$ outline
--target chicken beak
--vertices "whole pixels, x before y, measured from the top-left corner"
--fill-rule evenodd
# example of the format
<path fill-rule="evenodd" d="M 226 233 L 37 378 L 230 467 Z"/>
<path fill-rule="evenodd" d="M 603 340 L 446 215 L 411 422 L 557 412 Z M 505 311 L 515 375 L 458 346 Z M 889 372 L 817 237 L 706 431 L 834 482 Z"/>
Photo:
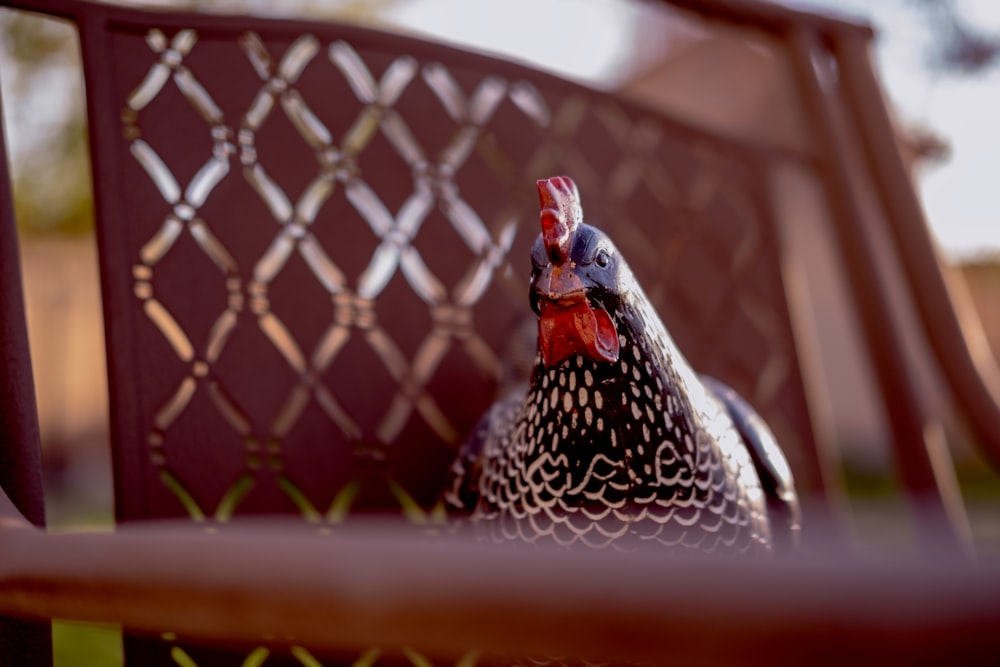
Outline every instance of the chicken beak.
<path fill-rule="evenodd" d="M 536 289 L 539 296 L 539 332 L 538 341 L 543 363 L 547 367 L 553 367 L 574 356 L 581 355 L 597 363 L 612 363 L 618 360 L 620 350 L 617 329 L 606 309 L 588 299 L 586 287 L 569 265 L 557 265 L 546 268 L 536 281 Z"/>
<path fill-rule="evenodd" d="M 536 282 L 536 290 L 543 298 L 553 301 L 569 298 L 576 294 L 580 294 L 585 292 L 584 284 L 576 273 L 572 269 L 572 263 L 568 262 L 565 264 L 549 266 L 539 276 Z"/>

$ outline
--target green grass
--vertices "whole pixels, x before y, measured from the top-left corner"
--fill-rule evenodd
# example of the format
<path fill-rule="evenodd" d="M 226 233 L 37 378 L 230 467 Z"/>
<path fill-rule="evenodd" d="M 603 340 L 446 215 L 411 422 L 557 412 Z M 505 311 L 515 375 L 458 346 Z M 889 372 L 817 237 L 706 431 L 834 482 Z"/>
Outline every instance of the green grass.
<path fill-rule="evenodd" d="M 84 623 L 57 619 L 53 621 L 52 630 L 54 667 L 121 667 L 123 663 L 122 640 L 121 629 L 118 625 Z"/>

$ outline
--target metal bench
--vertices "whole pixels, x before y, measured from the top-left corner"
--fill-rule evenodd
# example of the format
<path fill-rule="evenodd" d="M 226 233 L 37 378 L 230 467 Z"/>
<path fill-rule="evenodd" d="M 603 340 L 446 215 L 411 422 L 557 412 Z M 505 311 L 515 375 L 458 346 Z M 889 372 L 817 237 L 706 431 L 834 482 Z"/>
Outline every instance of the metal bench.
<path fill-rule="evenodd" d="M 485 648 L 500 648 L 500 632 L 455 625 L 450 636 L 414 611 L 432 603 L 451 606 L 435 621 L 489 623 L 488 604 L 505 602 L 505 582 L 541 606 L 557 628 L 512 645 L 528 650 L 565 650 L 574 641 L 604 657 L 613 642 L 572 632 L 571 609 L 549 607 L 514 584 L 547 556 L 515 555 L 509 562 L 473 545 L 427 545 L 404 530 L 358 535 L 345 517 L 432 512 L 454 450 L 502 381 L 511 332 L 525 316 L 528 247 L 537 230 L 534 179 L 568 172 L 579 183 L 588 214 L 615 238 L 697 370 L 721 377 L 761 410 L 785 448 L 807 504 L 805 539 L 821 552 L 840 531 L 841 490 L 827 422 L 803 232 L 827 234 L 849 313 L 862 333 L 864 354 L 925 548 L 950 562 L 967 548 L 960 497 L 942 443 L 935 439 L 941 418 L 918 391 L 910 352 L 900 342 L 914 338 L 995 463 L 1000 443 L 995 364 L 972 358 L 895 143 L 866 51 L 870 29 L 845 22 L 750 2 L 670 2 L 678 16 L 711 29 L 744 31 L 789 66 L 798 121 L 808 141 L 800 147 L 714 130 L 639 87 L 619 93 L 595 90 L 517 63 L 401 34 L 317 20 L 157 10 L 61 0 L 4 1 L 1 4 L 72 20 L 81 34 L 111 393 L 111 425 L 118 535 L 44 536 L 23 521 L 42 524 L 37 438 L 9 185 L 3 186 L 3 352 L 5 373 L 0 481 L 11 502 L 0 541 L 8 541 L 13 564 L 1 576 L 0 611 L 30 618 L 55 616 L 122 621 L 129 662 L 171 665 L 171 651 L 186 650 L 200 665 L 218 654 L 182 640 L 251 646 L 269 634 L 275 650 L 267 664 L 302 664 L 292 648 L 307 639 L 342 657 L 368 644 L 415 645 L 454 656 L 478 642 Z M 761 653 L 793 631 L 849 618 L 852 607 L 833 604 L 837 589 L 817 580 L 825 574 L 859 600 L 884 571 L 822 565 L 795 571 L 820 596 L 791 622 L 803 599 L 779 596 L 767 635 L 746 632 L 718 654 Z M 743 589 L 733 571 L 693 564 L 690 582 L 665 582 L 654 588 L 694 595 L 697 585 L 730 575 L 733 598 L 715 599 L 722 609 L 714 622 L 707 608 L 691 617 L 708 624 L 738 617 Z M 996 581 L 929 565 L 932 579 L 959 578 L 954 592 L 942 585 L 931 592 L 977 621 L 988 619 L 997 605 L 972 605 L 965 592 Z M 377 567 L 391 565 L 393 549 L 415 549 L 398 567 L 412 579 L 444 586 L 386 593 L 374 582 Z M 662 632 L 680 610 L 637 617 L 636 643 L 623 658 L 654 659 L 658 651 L 643 632 Z M 886 604 L 905 606 L 905 588 L 928 572 L 916 566 L 891 581 Z M 468 605 L 448 596 L 495 567 L 498 576 Z M 815 198 L 790 209 L 788 183 L 801 178 Z M 613 600 L 579 627 L 595 628 L 598 619 L 628 608 L 628 596 Z M 575 577 L 608 568 L 607 555 L 585 556 Z M 6 636 L 25 637 L 19 650 L 33 651 L 20 621 L 5 622 Z M 251 529 L 230 528 L 245 517 L 284 517 Z M 763 582 L 782 582 L 781 571 L 749 565 Z M 641 561 L 628 586 L 656 573 L 655 564 Z M 870 627 L 861 616 L 848 639 L 864 642 Z M 921 619 L 928 629 L 949 625 L 941 611 Z M 302 523 L 333 535 L 303 535 L 285 523 Z M 147 525 L 153 519 L 193 520 L 190 527 Z M 980 647 L 975 623 L 957 635 Z M 903 625 L 894 637 L 909 639 L 919 624 Z M 792 218 L 820 207 L 809 226 Z M 931 632 L 913 651 L 938 647 Z M 365 605 L 352 586 L 371 587 Z"/>

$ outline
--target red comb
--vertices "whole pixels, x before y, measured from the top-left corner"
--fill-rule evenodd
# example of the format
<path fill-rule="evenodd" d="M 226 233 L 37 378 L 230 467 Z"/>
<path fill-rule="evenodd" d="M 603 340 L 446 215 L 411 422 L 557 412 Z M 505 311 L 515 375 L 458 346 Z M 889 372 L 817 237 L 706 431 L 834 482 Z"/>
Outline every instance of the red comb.
<path fill-rule="evenodd" d="M 568 258 L 572 236 L 583 219 L 577 187 L 572 179 L 566 176 L 557 176 L 547 179 L 541 179 L 537 181 L 541 210 L 540 214 L 543 239 L 547 253 L 554 263 L 560 264 Z"/>

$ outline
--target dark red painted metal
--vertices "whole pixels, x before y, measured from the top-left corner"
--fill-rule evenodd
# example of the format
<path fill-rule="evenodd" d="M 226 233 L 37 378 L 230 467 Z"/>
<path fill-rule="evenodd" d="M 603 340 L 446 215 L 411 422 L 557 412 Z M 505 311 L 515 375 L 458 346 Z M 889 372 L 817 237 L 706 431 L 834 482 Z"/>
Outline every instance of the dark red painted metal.
<path fill-rule="evenodd" d="M 152 330 L 134 292 L 134 272 L 139 246 L 162 219 L 164 203 L 130 153 L 121 128 L 120 109 L 152 58 L 143 36 L 148 25 L 168 30 L 182 26 L 197 26 L 206 44 L 225 43 L 251 29 L 279 46 L 306 32 L 326 42 L 347 39 L 361 52 L 375 57 L 389 48 L 392 53 L 408 53 L 422 62 L 441 62 L 472 76 L 466 85 L 472 86 L 480 73 L 533 83 L 554 106 L 575 95 L 596 106 L 607 100 L 632 115 L 646 112 L 520 66 L 423 42 L 346 26 L 225 16 L 199 16 L 177 12 L 152 13 L 107 6 L 57 5 L 62 10 L 78 9 L 88 93 L 91 145 L 95 147 L 94 177 L 109 360 L 117 513 L 121 520 L 177 515 L 184 511 L 159 480 L 157 467 L 151 464 L 146 439 L 153 411 L 173 388 L 162 379 L 178 376 L 178 362 L 163 350 L 162 333 Z M 700 370 L 721 375 L 744 392 L 753 372 L 741 379 L 713 366 L 720 357 L 687 316 L 673 316 L 671 330 Z M 404 344 L 416 346 L 419 330 L 406 323 L 426 317 L 426 306 L 410 294 L 405 301 L 389 302 L 384 311 L 400 314 L 386 324 Z M 231 479 L 215 471 L 187 467 L 184 474 L 199 478 L 197 500 L 212 506 Z M 475 414 L 490 400 L 489 391 L 462 391 L 442 400 L 467 417 L 459 426 L 470 427 Z M 261 482 L 247 498 L 256 511 L 295 511 L 282 492 Z M 480 197 L 485 220 L 500 211 L 507 193 L 488 192 L 471 181 L 463 184 L 463 196 Z M 422 114 L 418 97 L 396 105 L 404 117 L 418 119 L 418 133 L 449 131 L 434 124 L 447 120 Z M 261 237 L 253 235 L 254 224 L 245 219 L 246 235 L 225 238 L 230 251 L 238 258 L 260 253 Z M 809 452 L 812 438 L 805 403 L 798 385 L 793 421 Z M 493 319 L 503 322 L 527 312 L 527 300 L 490 303 Z M 575 148 L 592 152 L 594 163 L 614 163 L 616 147 L 589 145 L 589 135 L 579 134 Z M 783 299 L 777 262 L 762 266 L 760 280 L 777 304 Z M 358 235 L 336 239 L 341 253 L 367 257 L 373 247 L 369 239 Z M 288 393 L 280 382 L 258 382 L 262 405 L 280 406 Z M 233 440 L 229 425 L 213 426 L 201 424 L 199 438 L 218 444 Z M 715 141 L 695 130 L 663 119 L 665 130 L 683 141 Z M 613 210 L 599 183 L 588 184 L 588 211 Z M 819 488 L 813 455 L 805 454 L 797 475 L 806 487 Z M 177 98 L 156 111 L 164 121 L 191 114 L 186 102 Z M 282 176 L 308 175 L 315 165 L 297 163 L 292 153 L 282 163 Z M 513 261 L 527 261 L 527 247 L 534 232 L 519 234 L 512 250 Z M 178 170 L 194 174 L 204 157 L 194 152 L 179 156 Z M 750 165 L 763 158 L 744 146 L 730 145 L 729 154 Z M 644 222 L 661 219 L 664 212 L 648 207 L 628 209 L 629 215 Z M 760 207 L 762 243 L 774 243 L 773 219 Z M 308 101 L 323 100 L 323 93 L 305 80 L 296 83 Z M 414 490 L 421 503 L 433 499 L 435 474 L 427 476 L 425 488 Z M 484 332 L 496 350 L 504 348 L 502 329 Z M 390 495 L 367 499 L 372 507 L 392 505 Z M 360 366 L 342 371 L 344 379 L 369 374 Z M 196 75 L 204 77 L 211 63 L 194 60 Z M 212 199 L 217 206 L 229 205 L 240 211 L 240 201 Z M 310 446 L 305 440 L 285 443 L 290 451 Z M 239 77 L 232 75 L 214 84 L 238 86 Z M 263 234 L 273 235 L 273 221 L 261 220 Z M 659 281 L 654 272 L 639 276 L 645 285 Z M 527 203 L 527 193 L 517 187 L 510 194 Z M 249 90 L 232 89 L 231 95 L 251 95 L 261 83 Z M 386 181 L 378 185 L 390 194 L 399 188 Z M 156 288 L 171 298 L 170 285 L 160 282 Z M 756 199 L 764 188 L 762 183 L 747 192 Z M 617 215 L 602 223 L 612 234 Z M 702 278 L 693 274 L 682 279 L 695 286 Z M 510 136 L 499 124 L 490 130 L 501 136 Z M 525 174 L 525 189 L 530 188 L 532 174 Z M 324 482 L 332 490 L 343 481 Z M 133 63 L 127 77 L 122 63 Z M 748 165 L 747 174 L 762 171 Z M 433 228 L 421 229 L 421 240 Z M 703 345 L 700 351 L 684 340 Z M 334 128 L 337 137 L 347 128 Z M 254 328 L 252 320 L 239 326 Z M 692 271 L 710 271 L 701 265 Z M 368 164 L 370 174 L 379 171 Z M 299 475 L 315 474 L 301 469 Z"/>
<path fill-rule="evenodd" d="M 0 491 L 10 498 L 12 506 L 0 508 L 0 531 L 5 529 L 6 521 L 19 514 L 37 526 L 45 526 L 45 520 L 39 430 L 25 314 L 12 190 L 2 123 L 2 101 L 0 101 L 0 224 Z M 51 635 L 49 625 L 0 617 L 0 665 L 43 665 L 51 663 Z"/>
<path fill-rule="evenodd" d="M 817 140 L 829 158 L 824 165 L 829 203 L 838 219 L 835 229 L 853 298 L 856 304 L 868 351 L 868 362 L 874 370 L 892 438 L 897 469 L 914 508 L 914 521 L 927 551 L 968 549 L 964 510 L 961 499 L 944 495 L 934 467 L 927 439 L 936 418 L 923 407 L 917 394 L 913 371 L 904 356 L 901 331 L 893 318 L 886 283 L 880 277 L 877 258 L 871 240 L 867 238 L 857 196 L 853 191 L 843 139 L 839 137 L 830 103 L 817 76 L 815 61 L 824 48 L 818 36 L 800 28 L 789 35 L 792 60 Z"/>
<path fill-rule="evenodd" d="M 122 522 L 184 515 L 188 512 L 160 477 L 164 468 L 150 457 L 149 435 L 157 413 L 186 370 L 147 316 L 135 289 L 141 249 L 170 209 L 133 156 L 122 123 L 124 103 L 155 59 L 146 40 L 147 30 L 157 27 L 169 39 L 178 29 L 197 28 L 200 41 L 187 65 L 198 78 L 208 77 L 210 94 L 231 114 L 239 115 L 262 85 L 235 44 L 249 30 L 257 34 L 277 58 L 299 35 L 311 34 L 324 46 L 344 39 L 366 59 L 383 67 L 390 57 L 406 53 L 423 66 L 443 62 L 468 94 L 487 75 L 532 85 L 552 109 L 577 98 L 590 110 L 604 105 L 627 118 L 654 117 L 672 141 L 656 156 L 677 173 L 689 172 L 687 142 L 712 145 L 742 167 L 729 188 L 742 188 L 757 217 L 761 265 L 724 294 L 736 295 L 742 289 L 767 292 L 787 346 L 793 341 L 784 299 L 774 221 L 764 204 L 761 162 L 770 158 L 749 144 L 727 143 L 676 121 L 519 65 L 410 38 L 330 23 L 135 10 L 108 5 L 63 2 L 15 3 L 73 18 L 79 27 L 85 70 L 109 372 L 116 515 Z M 322 512 L 351 476 L 362 479 L 361 508 L 386 510 L 397 506 L 385 477 L 407 474 L 406 491 L 426 507 L 433 502 L 452 451 L 416 420 L 402 444 L 344 440 L 332 427 L 295 429 L 280 443 L 281 451 L 297 453 L 304 463 L 283 469 Z M 239 513 L 298 513 L 274 470 L 242 463 L 247 444 L 205 399 L 213 389 L 211 376 L 197 381 L 195 399 L 208 407 L 166 434 L 169 472 L 180 479 L 203 510 L 210 513 L 238 474 L 252 481 Z M 261 338 L 254 316 L 244 309 L 232 344 L 244 344 L 243 356 L 223 356 L 227 383 L 259 407 L 247 411 L 263 452 L 268 420 L 288 400 L 288 367 Z M 206 260 L 191 243 L 157 266 L 156 297 L 172 309 L 189 314 L 181 325 L 206 329 L 218 312 L 210 290 L 193 277 Z M 225 227 L 230 219 L 241 223 L 222 233 L 227 249 L 247 271 L 276 233 L 276 223 L 260 210 L 248 215 L 246 204 L 258 195 L 245 187 L 212 195 L 205 218 Z M 681 311 L 672 316 L 671 331 L 700 371 L 718 375 L 746 395 L 763 359 L 733 346 L 728 367 L 717 346 L 754 338 L 737 332 L 725 343 L 699 333 L 700 322 Z M 462 192 L 489 224 L 511 205 L 523 207 L 526 221 L 533 221 L 532 181 L 552 172 L 530 173 L 524 162 L 511 162 L 514 184 L 460 176 Z M 807 406 L 796 369 L 782 398 L 787 437 L 802 442 L 796 475 L 806 492 L 822 493 Z M 662 245 L 673 228 L 658 223 L 666 214 L 648 200 L 614 202 L 598 181 L 586 184 L 587 205 L 608 232 L 634 218 Z M 492 398 L 492 381 L 476 375 L 467 362 L 453 364 L 437 398 L 466 430 Z M 428 314 L 426 305 L 411 292 L 398 290 L 380 300 L 381 322 L 404 349 L 417 349 Z M 189 103 L 176 93 L 143 110 L 143 129 L 157 151 L 180 145 L 197 133 L 169 134 L 192 114 Z M 332 98 L 325 80 L 304 76 L 294 84 L 339 138 L 346 133 L 360 107 L 349 97 Z M 455 128 L 453 119 L 429 112 L 438 102 L 415 91 L 394 105 L 430 151 Z M 497 324 L 480 332 L 495 350 L 503 350 L 508 324 L 529 312 L 525 289 L 512 298 L 497 291 L 477 316 Z M 499 114 L 489 130 L 503 150 L 525 161 L 536 146 L 555 141 L 545 130 L 516 124 L 518 116 Z M 357 394 L 358 378 L 378 378 L 379 362 L 361 353 L 341 356 L 332 384 L 337 395 Z M 593 121 L 570 142 L 594 164 L 610 170 L 622 150 L 603 136 L 601 126 Z M 296 138 L 271 144 L 283 183 L 306 182 L 316 169 L 311 155 L 295 153 Z M 410 188 L 412 175 L 393 170 L 392 155 L 364 163 L 365 174 L 380 174 L 379 195 L 398 206 Z M 326 237 L 342 258 L 370 256 L 375 243 L 363 225 L 352 233 Z M 205 152 L 172 150 L 169 166 L 182 186 L 204 164 Z M 683 286 L 728 282 L 729 278 L 703 261 L 672 277 Z M 294 336 L 314 325 L 315 311 L 300 288 L 301 303 L 280 312 Z M 161 646 L 128 638 L 129 658 L 146 665 L 166 657 Z M 524 261 L 538 228 L 527 222 L 528 232 L 518 233 L 511 251 L 513 264 Z M 717 232 L 710 217 L 693 230 L 697 234 L 730 236 L 725 226 L 739 223 L 724 212 Z M 443 219 L 431 220 L 422 227 L 418 244 L 437 237 L 449 241 Z M 637 272 L 644 285 L 658 284 L 665 266 L 659 261 Z M 450 250 L 421 245 L 424 261 L 441 266 Z M 389 377 L 373 395 L 392 396 L 399 386 Z M 353 453 L 370 449 L 381 455 L 367 458 Z M 727 328 L 714 319 L 715 339 Z M 361 426 L 367 434 L 375 427 L 370 419 Z M 165 137 L 157 141 L 157 127 L 167 127 Z M 333 228 L 315 226 L 316 235 Z M 793 350 L 788 361 L 797 368 Z"/>
<path fill-rule="evenodd" d="M 895 130 L 886 110 L 882 93 L 874 74 L 867 43 L 852 39 L 842 39 L 833 46 L 841 66 L 844 89 L 861 136 L 866 156 L 873 166 L 873 180 L 881 195 L 890 229 L 906 275 L 910 293 L 943 377 L 947 380 L 961 410 L 967 413 L 968 424 L 976 436 L 980 450 L 996 470 L 1000 472 L 1000 370 L 995 359 L 974 357 L 964 333 L 960 316 L 943 277 L 939 257 L 897 146 L 894 142 Z"/>
<path fill-rule="evenodd" d="M 718 289 L 718 270 L 703 261 L 688 262 L 686 278 L 704 286 L 696 301 L 704 301 L 714 291 L 733 314 L 740 289 L 754 290 L 752 296 L 776 305 L 778 334 L 791 345 L 792 337 L 780 274 L 781 250 L 762 175 L 773 156 L 748 142 L 724 141 L 651 111 L 511 63 L 415 39 L 332 23 L 199 14 L 177 11 L 143 11 L 107 5 L 54 0 L 0 2 L 75 20 L 80 30 L 87 86 L 109 365 L 117 516 L 123 521 L 184 515 L 185 510 L 157 477 L 161 469 L 150 458 L 147 440 L 154 411 L 171 387 L 163 380 L 178 377 L 177 358 L 164 350 L 163 335 L 151 327 L 135 291 L 135 272 L 139 248 L 163 217 L 164 202 L 130 154 L 122 123 L 123 103 L 152 61 L 145 39 L 146 30 L 155 26 L 169 36 L 183 28 L 196 28 L 206 44 L 222 53 L 247 31 L 255 32 L 277 54 L 302 33 L 314 35 L 324 46 L 336 40 L 347 40 L 365 57 L 384 66 L 391 57 L 406 52 L 422 65 L 444 63 L 468 93 L 486 74 L 530 83 L 553 108 L 570 99 L 579 99 L 587 110 L 604 105 L 628 119 L 653 117 L 673 144 L 666 152 L 679 173 L 685 173 L 685 142 L 698 142 L 730 157 L 738 168 L 728 175 L 728 188 L 742 191 L 761 224 L 758 230 L 762 267 L 751 275 L 736 276 L 736 284 Z M 728 1 L 673 0 L 669 3 L 709 18 L 764 30 L 788 42 L 817 135 L 827 154 L 821 170 L 837 211 L 844 258 L 858 271 L 854 287 L 871 341 L 872 357 L 886 396 L 899 396 L 898 400 L 886 400 L 897 442 L 910 444 L 900 450 L 905 478 L 911 488 L 934 499 L 925 534 L 929 542 L 940 539 L 943 524 L 946 544 L 954 547 L 960 542 L 950 524 L 937 522 L 946 511 L 923 446 L 922 413 L 910 390 L 906 364 L 899 356 L 891 322 L 884 322 L 886 296 L 879 291 L 870 249 L 851 221 L 858 220 L 857 205 L 838 145 L 838 131 L 830 120 L 811 60 L 814 48 L 846 38 L 867 40 L 869 28 L 820 18 L 768 4 Z M 678 305 L 677 278 L 667 275 L 669 298 L 658 305 L 668 310 L 671 331 L 699 370 L 719 375 L 743 394 L 750 394 L 761 350 L 746 343 L 753 337 L 739 334 L 723 339 L 716 334 L 725 325 L 700 313 L 695 304 Z M 796 477 L 807 488 L 821 494 L 823 489 L 809 411 L 804 395 L 796 357 L 791 354 L 792 378 L 780 401 L 803 445 Z M 510 205 L 522 207 L 533 222 L 531 180 L 549 173 L 534 174 L 515 162 L 506 183 L 498 186 L 480 177 L 461 181 L 462 193 L 496 215 Z M 663 219 L 663 211 L 644 202 L 616 202 L 598 182 L 581 184 L 588 197 L 587 206 L 616 239 L 613 224 L 643 226 L 641 234 L 631 229 L 634 238 L 658 229 L 648 218 Z M 429 470 L 412 490 L 421 502 L 433 499 L 443 459 L 429 464 L 423 448 L 414 452 L 381 450 L 387 458 L 373 463 L 374 470 L 353 470 L 368 482 L 384 474 L 387 465 L 397 472 L 422 466 Z M 294 513 L 296 509 L 266 467 L 253 471 L 255 488 L 247 501 L 247 513 Z M 256 382 L 263 385 L 260 403 L 269 414 L 284 402 L 288 393 L 279 384 L 288 367 L 281 362 L 269 366 L 251 345 L 243 363 L 258 369 Z M 428 308 L 411 293 L 396 294 L 383 311 L 398 314 L 392 332 L 406 345 L 416 346 L 416 323 L 426 322 Z M 216 500 L 230 480 L 220 469 L 195 458 L 183 469 L 201 502 Z M 471 423 L 479 409 L 491 400 L 489 382 L 459 374 L 449 396 Z M 419 134 L 439 138 L 454 129 L 454 120 L 427 115 L 429 96 L 400 102 L 398 107 Z M 600 125 L 592 125 L 570 141 L 594 163 L 608 170 L 620 154 L 620 147 L 601 142 Z M 227 247 L 238 257 L 257 257 L 274 233 L 260 234 L 248 218 L 239 233 L 226 238 Z M 345 482 L 341 471 L 332 476 L 321 467 L 304 465 L 297 472 L 303 485 L 326 502 L 335 487 Z M 249 86 L 234 68 L 224 76 L 211 75 L 239 113 L 262 83 L 255 80 Z M 528 307 L 521 293 L 514 301 L 498 300 L 486 340 L 498 350 L 510 319 Z M 491 129 L 510 143 L 508 150 L 528 151 L 535 145 L 558 141 L 544 132 L 526 133 L 508 120 Z M 233 439 L 231 426 L 218 424 L 218 415 L 191 424 L 192 439 L 221 446 Z M 347 361 L 336 379 L 350 390 L 360 379 L 373 374 L 371 362 L 360 357 Z M 86 547 L 99 551 L 105 545 L 122 554 L 141 553 L 153 559 L 160 574 L 166 568 L 139 539 L 125 546 L 112 538 L 103 544 L 98 537 Z M 301 178 L 315 171 L 315 165 L 297 164 L 292 147 L 277 141 L 274 149 L 284 156 L 282 177 Z M 308 451 L 320 441 L 328 445 L 329 434 L 308 430 L 291 434 L 283 445 L 287 450 Z M 373 244 L 367 229 L 359 226 L 354 234 L 337 237 L 338 248 L 367 255 Z M 160 120 L 181 122 L 192 111 L 182 99 L 165 100 Z M 707 236 L 691 246 L 697 257 L 712 257 L 727 237 L 723 231 L 714 239 Z M 402 200 L 411 184 L 393 181 L 390 160 L 382 194 L 388 200 Z M 532 222 L 530 234 L 519 232 L 512 248 L 515 268 L 519 257 L 527 263 L 527 248 L 537 232 Z M 194 173 L 204 161 L 203 153 L 177 155 L 176 170 Z M 183 296 L 189 284 L 183 277 L 157 286 L 165 298 Z M 319 82 L 298 81 L 307 100 L 323 99 L 325 90 Z M 386 489 L 365 501 L 367 508 L 387 508 L 394 502 Z M 735 344 L 746 345 L 735 362 L 725 363 L 718 350 Z M 304 327 L 313 325 L 307 306 L 287 316 Z M 215 60 L 207 56 L 197 62 L 197 76 L 206 76 Z M 354 452 L 378 445 L 365 441 L 336 443 Z M 639 278 L 644 285 L 657 284 L 659 264 Z M 239 212 L 245 192 L 229 196 L 224 203 Z M 432 449 L 441 445 L 425 432 L 418 432 L 416 440 Z M 714 224 L 710 215 L 699 227 L 690 227 L 683 233 L 695 235 Z M 217 557 L 238 552 L 238 544 L 226 540 Z M 221 600 L 216 590 L 201 597 L 212 606 Z M 248 314 L 240 331 L 254 331 L 257 325 Z M 169 597 L 158 580 L 150 582 L 150 589 Z M 19 407 L 13 410 L 33 424 L 33 415 Z M 196 553 L 212 553 L 211 547 L 198 542 Z M 185 269 L 192 273 L 198 268 L 189 255 Z M 194 321 L 209 319 L 216 313 L 200 312 Z M 188 296 L 196 301 L 204 294 L 190 288 Z M 145 615 L 142 628 L 147 633 L 154 627 Z M 9 263 L 3 262 L 0 278 L 7 278 Z M 685 239 L 661 237 L 660 242 L 677 243 Z M 383 392 L 395 392 L 396 384 L 386 383 Z M 339 138 L 347 129 L 338 125 L 333 134 Z M 156 659 L 151 652 L 140 660 L 163 659 L 162 650 Z M 885 188 L 887 198 L 891 198 L 897 185 Z M 21 380 L 17 396 L 28 396 Z M 372 163 L 364 167 L 372 173 L 380 171 Z M 137 581 L 121 581 L 124 591 Z M 408 172 L 394 178 L 404 181 L 411 177 Z M 436 234 L 432 225 L 420 233 Z M 446 243 L 447 234 L 432 237 Z M 911 458 L 909 446 L 918 444 Z M 201 302 L 202 311 L 212 307 Z"/>
<path fill-rule="evenodd" d="M 245 654 L 268 635 L 272 646 L 307 645 L 328 665 L 327 652 L 409 646 L 447 666 L 470 649 L 533 655 L 572 655 L 619 664 L 665 664 L 838 665 L 859 660 L 866 664 L 978 664 L 994 650 L 1000 613 L 1000 572 L 995 564 L 977 568 L 953 559 L 874 561 L 838 558 L 744 561 L 664 556 L 655 550 L 630 553 L 591 550 L 505 549 L 448 535 L 430 539 L 395 521 L 358 525 L 324 537 L 278 522 L 229 525 L 213 536 L 189 524 L 130 524 L 114 534 L 44 535 L 27 526 L 7 526 L 0 536 L 0 611 L 38 618 L 54 615 L 93 621 L 120 621 L 144 636 L 158 636 L 164 624 L 197 648 L 201 643 L 242 647 Z"/>

